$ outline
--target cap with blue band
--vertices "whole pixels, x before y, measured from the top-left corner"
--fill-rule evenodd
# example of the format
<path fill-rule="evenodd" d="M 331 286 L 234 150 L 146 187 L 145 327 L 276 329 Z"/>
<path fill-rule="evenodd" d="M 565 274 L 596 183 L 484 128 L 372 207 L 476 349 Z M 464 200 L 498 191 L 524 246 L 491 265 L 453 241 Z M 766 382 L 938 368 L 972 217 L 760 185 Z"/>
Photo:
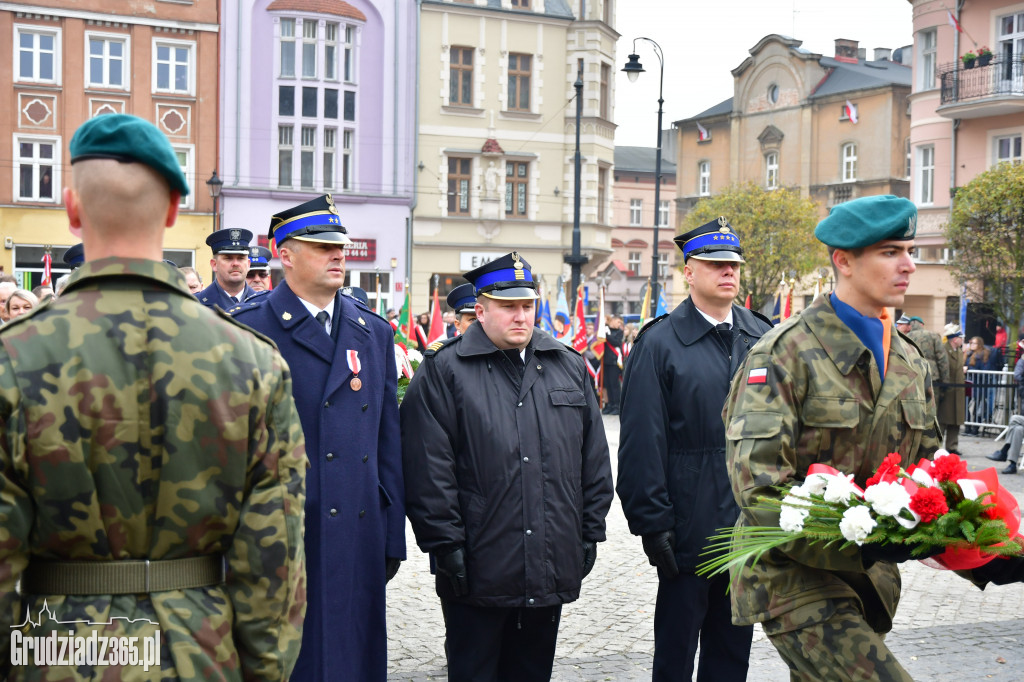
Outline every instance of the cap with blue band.
<path fill-rule="evenodd" d="M 464 274 L 464 277 L 474 285 L 476 294 L 499 299 L 538 299 L 536 287 L 529 264 L 515 251 Z"/>
<path fill-rule="evenodd" d="M 711 261 L 725 261 L 743 263 L 743 250 L 740 244 L 739 236 L 732 228 L 725 217 L 720 217 L 688 232 L 675 237 L 674 241 L 682 251 L 685 262 L 692 258 Z"/>
<path fill-rule="evenodd" d="M 274 215 L 271 220 L 269 237 L 279 246 L 287 239 L 336 244 L 350 244 L 351 240 L 347 236 L 347 229 L 343 226 L 332 196 L 327 194 Z"/>
<path fill-rule="evenodd" d="M 472 283 L 466 283 L 458 286 L 451 290 L 446 297 L 446 301 L 449 307 L 453 309 L 455 313 L 460 313 L 474 310 L 476 301 L 475 288 Z"/>

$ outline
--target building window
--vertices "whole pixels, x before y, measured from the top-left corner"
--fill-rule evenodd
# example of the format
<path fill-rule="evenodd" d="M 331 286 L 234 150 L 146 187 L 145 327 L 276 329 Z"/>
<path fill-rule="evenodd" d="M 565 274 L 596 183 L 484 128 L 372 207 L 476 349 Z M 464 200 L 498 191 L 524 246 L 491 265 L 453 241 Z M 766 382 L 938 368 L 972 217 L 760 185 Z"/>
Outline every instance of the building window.
<path fill-rule="evenodd" d="M 324 78 L 327 80 L 338 80 L 338 68 L 337 64 L 338 58 L 338 29 L 339 27 L 337 23 L 327 23 L 325 27 L 324 50 Z"/>
<path fill-rule="evenodd" d="M 522 162 L 506 162 L 505 211 L 508 217 L 527 217 L 528 169 L 528 163 Z"/>
<path fill-rule="evenodd" d="M 324 107 L 324 118 L 337 119 L 338 117 L 338 90 L 331 88 L 325 88 Z"/>
<path fill-rule="evenodd" d="M 58 185 L 54 170 L 59 169 L 58 156 L 60 145 L 60 138 L 32 139 L 15 137 L 15 147 L 18 189 L 17 198 L 23 201 L 55 202 L 55 189 Z"/>
<path fill-rule="evenodd" d="M 934 201 L 934 146 L 923 146 L 918 148 L 918 164 L 917 187 L 918 203 L 924 205 L 931 205 Z"/>
<path fill-rule="evenodd" d="M 670 200 L 659 200 L 658 221 L 658 227 L 669 227 L 670 211 Z"/>
<path fill-rule="evenodd" d="M 160 92 L 182 94 L 192 94 L 192 71 L 194 43 L 179 41 L 160 41 L 154 40 L 154 76 L 155 92 Z"/>
<path fill-rule="evenodd" d="M 318 101 L 318 88 L 314 87 L 302 87 L 302 117 L 313 118 L 317 117 Z"/>
<path fill-rule="evenodd" d="M 1021 163 L 1022 155 L 1022 135 L 1009 136 L 999 137 L 995 139 L 996 151 L 996 163 L 1009 162 L 1017 164 Z"/>
<path fill-rule="evenodd" d="M 669 262 L 670 253 L 664 251 L 659 251 L 658 258 L 658 275 L 661 280 L 668 276 Z"/>
<path fill-rule="evenodd" d="M 356 93 L 352 91 L 344 91 L 344 107 L 343 116 L 345 121 L 355 121 L 355 99 Z"/>
<path fill-rule="evenodd" d="M 15 80 L 21 82 L 60 83 L 60 32 L 56 30 L 48 30 L 40 28 L 23 26 L 15 26 L 18 66 Z"/>
<path fill-rule="evenodd" d="M 510 54 L 508 58 L 508 111 L 530 111 L 530 96 L 531 56 L 520 54 Z"/>
<path fill-rule="evenodd" d="M 126 72 L 128 50 L 127 45 L 128 37 L 110 37 L 94 34 L 87 34 L 87 59 L 86 82 L 87 87 L 99 87 L 127 89 L 128 78 Z"/>
<path fill-rule="evenodd" d="M 628 269 L 636 276 L 640 276 L 642 274 L 641 270 L 642 264 L 642 253 L 638 251 L 628 252 L 627 265 Z"/>
<path fill-rule="evenodd" d="M 354 39 L 355 29 L 351 26 L 347 26 L 345 30 L 344 63 L 344 80 L 349 83 L 354 82 Z"/>
<path fill-rule="evenodd" d="M 469 215 L 470 211 L 469 200 L 472 160 L 468 158 L 460 158 L 450 157 L 448 161 L 448 215 Z"/>
<path fill-rule="evenodd" d="M 314 187 L 314 167 L 315 145 L 317 128 L 314 126 L 302 126 L 301 131 L 300 168 L 300 186 L 303 188 L 310 188 Z"/>
<path fill-rule="evenodd" d="M 472 106 L 472 85 L 474 48 L 464 47 L 453 47 L 450 51 L 451 60 L 450 69 L 450 83 L 449 100 L 451 105 Z"/>
<path fill-rule="evenodd" d="M 317 26 L 317 21 L 313 19 L 305 19 L 302 23 L 303 28 L 302 51 L 302 77 L 310 79 L 317 77 L 316 62 Z"/>
<path fill-rule="evenodd" d="M 282 19 L 280 22 L 280 78 L 295 78 L 295 19 Z"/>
<path fill-rule="evenodd" d="M 630 199 L 630 209 L 629 226 L 642 226 L 642 199 Z"/>
<path fill-rule="evenodd" d="M 778 152 L 770 152 L 764 155 L 765 163 L 765 187 L 768 189 L 776 189 L 778 185 L 779 157 Z"/>
<path fill-rule="evenodd" d="M 935 29 L 921 31 L 919 35 L 919 43 L 920 65 L 919 72 L 918 90 L 927 90 L 936 88 L 937 33 Z"/>
<path fill-rule="evenodd" d="M 844 182 L 856 181 L 857 177 L 857 145 L 854 143 L 848 143 L 843 145 L 842 150 L 842 178 Z"/>
<path fill-rule="evenodd" d="M 342 190 L 351 190 L 352 186 L 353 144 L 354 130 L 344 130 L 343 135 L 342 177 Z"/>
<path fill-rule="evenodd" d="M 698 165 L 698 196 L 710 196 L 710 161 L 701 161 Z"/>
<path fill-rule="evenodd" d="M 601 64 L 601 71 L 600 94 L 600 117 L 609 120 L 611 119 L 610 96 L 611 67 L 607 64 Z"/>
<path fill-rule="evenodd" d="M 286 187 L 292 187 L 292 168 L 293 146 L 293 126 L 279 126 L 278 160 L 279 186 Z"/>
<path fill-rule="evenodd" d="M 279 116 L 294 116 L 294 92 L 295 88 L 292 86 L 279 86 Z"/>
<path fill-rule="evenodd" d="M 1000 17 L 997 20 L 999 35 L 997 46 L 998 56 L 1003 65 L 1000 78 L 1005 81 L 1015 81 L 1015 92 L 1019 94 L 1021 74 L 1020 60 L 1024 53 L 1024 11 Z"/>
<path fill-rule="evenodd" d="M 191 146 L 183 147 L 175 146 L 174 151 L 180 167 L 189 187 L 195 187 L 195 181 L 192 160 L 193 155 Z M 191 193 L 187 196 L 182 196 L 179 205 L 180 208 L 191 208 L 194 193 Z"/>
<path fill-rule="evenodd" d="M 512 7 L 515 7 L 527 9 L 530 7 L 530 0 L 511 0 Z"/>
<path fill-rule="evenodd" d="M 597 216 L 598 222 L 603 224 L 607 222 L 606 206 L 607 200 L 608 169 L 604 168 L 599 168 L 598 175 L 598 197 Z"/>
<path fill-rule="evenodd" d="M 336 129 L 332 128 L 324 128 L 324 135 L 323 164 L 323 185 L 324 189 L 329 190 L 334 188 L 334 179 L 336 137 Z"/>

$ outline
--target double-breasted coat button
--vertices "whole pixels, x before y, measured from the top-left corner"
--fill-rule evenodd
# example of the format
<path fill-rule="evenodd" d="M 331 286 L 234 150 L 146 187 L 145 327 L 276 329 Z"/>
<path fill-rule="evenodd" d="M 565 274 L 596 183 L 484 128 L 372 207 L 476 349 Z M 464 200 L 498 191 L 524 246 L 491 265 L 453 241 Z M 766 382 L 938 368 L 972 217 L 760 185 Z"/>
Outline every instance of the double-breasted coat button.
<path fill-rule="evenodd" d="M 359 514 L 359 518 L 363 518 L 364 517 L 366 513 L 365 510 L 360 510 Z"/>
<path fill-rule="evenodd" d="M 327 461 L 332 461 L 334 458 L 334 454 L 332 453 L 327 453 L 326 456 Z"/>
<path fill-rule="evenodd" d="M 331 508 L 329 513 L 332 517 L 337 516 L 338 512 L 339 511 L 335 508 Z"/>
<path fill-rule="evenodd" d="M 362 404 L 362 411 L 366 412 L 368 408 L 368 404 L 364 404 L 363 406 Z"/>
<path fill-rule="evenodd" d="M 366 463 L 368 460 L 368 455 L 364 455 L 362 458 L 363 463 Z"/>

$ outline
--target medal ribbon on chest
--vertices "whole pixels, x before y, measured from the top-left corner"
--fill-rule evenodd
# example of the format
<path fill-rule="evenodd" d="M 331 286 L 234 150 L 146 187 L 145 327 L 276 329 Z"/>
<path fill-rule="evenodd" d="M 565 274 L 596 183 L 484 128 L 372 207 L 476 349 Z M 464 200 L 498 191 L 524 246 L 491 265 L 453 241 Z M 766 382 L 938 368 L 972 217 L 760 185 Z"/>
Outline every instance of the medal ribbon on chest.
<path fill-rule="evenodd" d="M 346 355 L 349 367 L 353 374 L 353 377 L 350 382 L 350 386 L 353 391 L 359 391 L 363 385 L 358 375 L 361 368 L 361 363 L 358 357 L 358 351 L 350 349 L 346 351 Z"/>

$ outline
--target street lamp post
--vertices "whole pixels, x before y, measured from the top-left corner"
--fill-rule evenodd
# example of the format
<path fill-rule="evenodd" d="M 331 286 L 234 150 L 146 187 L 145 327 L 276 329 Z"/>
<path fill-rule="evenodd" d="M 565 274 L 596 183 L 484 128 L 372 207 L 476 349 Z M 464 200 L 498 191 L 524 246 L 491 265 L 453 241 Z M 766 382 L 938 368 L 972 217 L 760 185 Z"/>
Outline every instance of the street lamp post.
<path fill-rule="evenodd" d="M 645 71 L 636 52 L 636 42 L 640 40 L 647 41 L 652 45 L 659 60 L 660 66 L 657 130 L 655 201 L 651 282 L 650 318 L 654 318 L 657 308 L 659 293 L 658 277 L 659 259 L 658 254 L 659 240 L 661 168 L 662 145 L 661 141 L 663 110 L 663 81 L 664 65 L 662 49 L 659 44 L 650 38 L 638 37 L 633 40 L 633 53 L 629 55 L 627 65 L 621 70 L 626 73 L 631 83 L 636 81 L 639 75 Z"/>
<path fill-rule="evenodd" d="M 210 177 L 206 182 L 209 191 L 209 195 L 213 198 L 213 231 L 216 232 L 218 228 L 218 202 L 223 184 L 223 181 L 219 178 L 215 169 Z"/>
<path fill-rule="evenodd" d="M 580 228 L 582 158 L 580 144 L 580 137 L 582 113 L 583 71 L 579 66 L 576 80 L 574 84 L 576 103 L 575 126 L 574 186 L 574 214 L 572 237 L 572 249 L 569 255 L 564 256 L 564 262 L 571 265 L 570 315 L 575 315 L 577 293 L 581 278 L 581 266 L 587 263 L 589 259 L 581 253 L 581 226 Z"/>

